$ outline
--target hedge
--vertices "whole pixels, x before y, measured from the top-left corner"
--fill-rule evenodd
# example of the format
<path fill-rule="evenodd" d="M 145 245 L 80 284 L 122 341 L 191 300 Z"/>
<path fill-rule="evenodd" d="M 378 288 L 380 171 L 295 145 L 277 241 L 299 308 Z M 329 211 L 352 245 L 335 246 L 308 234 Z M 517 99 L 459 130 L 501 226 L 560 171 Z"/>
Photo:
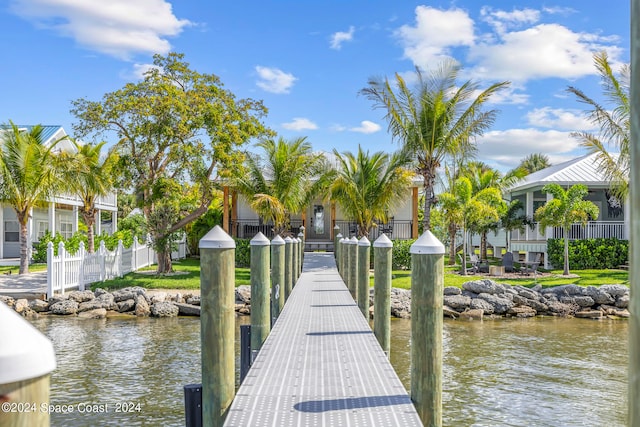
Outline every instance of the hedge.
<path fill-rule="evenodd" d="M 621 265 L 626 264 L 628 260 L 629 242 L 626 240 L 620 240 L 613 238 L 592 238 L 594 239 L 573 240 L 569 242 L 569 267 L 572 269 L 603 269 L 616 268 Z M 564 264 L 564 239 L 547 239 L 547 251 L 550 263 L 556 268 L 562 268 Z"/>

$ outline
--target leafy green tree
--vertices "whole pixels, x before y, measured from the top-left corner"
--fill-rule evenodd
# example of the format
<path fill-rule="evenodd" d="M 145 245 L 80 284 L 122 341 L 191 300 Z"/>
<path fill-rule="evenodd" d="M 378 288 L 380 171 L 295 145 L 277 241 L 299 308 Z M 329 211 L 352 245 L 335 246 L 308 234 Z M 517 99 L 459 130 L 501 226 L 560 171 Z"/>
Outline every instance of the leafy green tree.
<path fill-rule="evenodd" d="M 243 156 L 239 148 L 252 138 L 269 133 L 260 121 L 267 111 L 261 102 L 248 99 L 237 99 L 232 92 L 224 89 L 218 77 L 212 74 L 203 74 L 191 69 L 182 54 L 171 53 L 166 56 L 154 55 L 154 67 L 146 72 L 142 81 L 127 84 L 121 89 L 105 94 L 100 102 L 79 99 L 72 102 L 72 112 L 79 121 L 73 127 L 79 137 L 116 133 L 118 141 L 115 147 L 119 154 L 119 169 L 122 173 L 121 186 L 126 190 L 132 190 L 137 196 L 148 222 L 158 256 L 158 273 L 171 272 L 171 245 L 177 232 L 206 212 L 214 197 L 220 179 L 230 176 L 242 162 Z M 163 197 L 154 194 L 154 190 L 160 190 Z"/>
<path fill-rule="evenodd" d="M 554 183 L 545 185 L 542 189 L 542 192 L 552 194 L 554 198 L 546 202 L 546 204 L 537 209 L 535 213 L 535 219 L 539 221 L 542 232 L 544 233 L 546 227 L 562 227 L 564 239 L 564 275 L 569 275 L 569 259 L 568 238 L 569 230 L 572 224 L 578 222 L 585 226 L 590 218 L 597 218 L 599 215 L 599 208 L 592 202 L 583 199 L 588 193 L 587 186 L 580 184 L 574 185 L 564 190 L 559 184 Z"/>
<path fill-rule="evenodd" d="M 12 206 L 15 211 L 19 225 L 20 259 L 19 274 L 28 273 L 28 234 L 27 225 L 32 209 L 62 188 L 63 182 L 61 178 L 62 173 L 58 168 L 61 163 L 56 161 L 56 154 L 52 151 L 62 139 L 55 141 L 49 146 L 44 146 L 43 128 L 38 125 L 27 130 L 21 129 L 12 122 L 0 132 L 0 199 Z"/>
<path fill-rule="evenodd" d="M 453 188 L 453 192 L 447 192 L 439 194 L 439 201 L 444 209 L 455 211 L 458 216 L 463 235 L 463 254 L 467 253 L 467 242 L 468 230 L 480 227 L 484 224 L 496 222 L 500 219 L 500 214 L 498 206 L 502 203 L 502 199 L 500 191 L 494 187 L 485 188 L 478 192 L 474 192 L 473 186 L 468 177 L 463 176 L 457 179 Z M 463 274 L 466 274 L 466 269 L 462 268 Z"/>
<path fill-rule="evenodd" d="M 374 107 L 386 110 L 385 118 L 388 123 L 388 128 L 393 138 L 401 142 L 402 146 L 411 153 L 415 161 L 415 172 L 423 177 L 425 194 L 423 226 L 425 230 L 430 229 L 430 209 L 437 201 L 434 193 L 437 171 L 447 157 L 456 156 L 464 159 L 475 152 L 475 138 L 483 134 L 493 123 L 497 114 L 497 110 L 484 110 L 483 108 L 492 95 L 509 85 L 509 82 L 496 83 L 481 91 L 478 83 L 467 81 L 460 85 L 456 82 L 460 71 L 459 65 L 452 60 L 443 62 L 439 68 L 426 78 L 420 70 L 416 69 L 417 87 L 412 90 L 401 75 L 397 73 L 394 80 L 374 78 L 370 79 L 367 87 L 359 91 L 374 103 Z"/>
<path fill-rule="evenodd" d="M 256 145 L 263 150 L 263 157 L 253 154 L 247 154 L 245 165 L 247 172 L 236 177 L 233 181 L 237 190 L 247 198 L 252 209 L 256 212 L 266 221 L 272 221 L 274 225 L 274 232 L 279 235 L 290 229 L 290 215 L 302 212 L 307 205 L 326 188 L 332 176 L 324 156 L 320 153 L 314 153 L 310 144 L 304 136 L 287 141 L 282 137 L 277 140 L 271 139 L 265 139 Z"/>
<path fill-rule="evenodd" d="M 532 153 L 521 160 L 521 161 L 518 167 L 519 169 L 523 169 L 527 175 L 546 168 L 552 165 L 551 164 L 548 156 L 542 153 Z"/>
<path fill-rule="evenodd" d="M 337 202 L 345 214 L 356 222 L 358 228 L 357 233 L 359 237 L 368 236 L 370 230 L 377 221 L 388 222 L 387 212 L 407 198 L 407 193 L 413 174 L 406 166 L 410 163 L 411 159 L 406 153 L 400 152 L 390 155 L 382 152 L 371 153 L 363 151 L 359 145 L 357 155 L 350 152 L 340 153 L 334 149 L 334 153 L 338 161 L 337 176 L 329 188 L 331 199 Z"/>
<path fill-rule="evenodd" d="M 61 160 L 66 162 L 69 166 L 66 171 L 67 175 L 67 184 L 72 193 L 79 197 L 83 204 L 79 210 L 83 220 L 87 227 L 87 249 L 89 253 L 93 253 L 95 248 L 94 237 L 94 227 L 97 212 L 96 203 L 99 198 L 107 195 L 114 190 L 116 170 L 116 164 L 118 160 L 118 154 L 112 150 L 102 156 L 102 149 L 107 142 L 101 142 L 97 144 L 82 144 L 72 141 L 77 151 L 73 153 L 65 153 L 61 154 Z"/>
<path fill-rule="evenodd" d="M 509 237 L 511 231 L 518 230 L 523 233 L 527 226 L 533 227 L 534 223 L 532 218 L 526 216 L 523 212 L 524 207 L 520 200 L 516 199 L 511 201 L 500 218 L 500 227 L 505 230 L 505 242 L 507 251 L 510 251 L 510 241 Z"/>
<path fill-rule="evenodd" d="M 578 101 L 587 105 L 587 118 L 595 125 L 599 127 L 599 135 L 587 132 L 576 132 L 572 133 L 590 153 L 596 153 L 599 164 L 610 181 L 612 192 L 619 200 L 623 200 L 627 197 L 629 190 L 629 177 L 631 164 L 630 145 L 630 75 L 631 71 L 629 64 L 622 65 L 619 75 L 615 74 L 609 63 L 607 53 L 603 51 L 594 54 L 594 62 L 601 79 L 601 84 L 606 104 L 602 104 L 571 85 L 567 90 L 576 96 Z M 614 147 L 618 153 L 610 153 L 607 147 Z"/>

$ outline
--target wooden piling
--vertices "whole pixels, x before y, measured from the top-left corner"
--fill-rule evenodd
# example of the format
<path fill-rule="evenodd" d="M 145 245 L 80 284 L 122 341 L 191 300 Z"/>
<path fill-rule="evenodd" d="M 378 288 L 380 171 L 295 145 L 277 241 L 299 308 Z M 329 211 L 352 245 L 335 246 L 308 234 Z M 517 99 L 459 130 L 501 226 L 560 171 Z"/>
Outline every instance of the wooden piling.
<path fill-rule="evenodd" d="M 385 234 L 381 234 L 373 243 L 374 251 L 374 333 L 380 345 L 389 358 L 390 352 L 390 295 L 392 279 L 392 253 L 393 243 Z"/>
<path fill-rule="evenodd" d="M 370 249 L 371 243 L 364 235 L 358 242 L 357 250 L 358 252 L 358 260 L 357 299 L 358 305 L 365 318 L 369 321 L 370 293 L 369 279 L 370 261 Z"/>
<path fill-rule="evenodd" d="M 285 283 L 285 241 L 278 234 L 271 242 L 271 316 L 274 320 L 278 318 L 284 305 Z"/>
<path fill-rule="evenodd" d="M 203 420 L 203 427 L 222 427 L 228 409 L 232 402 L 235 394 L 235 242 L 220 226 L 216 226 L 199 241 L 201 261 L 201 340 Z"/>
<path fill-rule="evenodd" d="M 336 265 L 339 272 L 340 274 L 341 272 L 341 249 L 343 237 L 341 233 L 338 233 L 336 237 L 336 241 L 334 244 L 334 255 L 336 259 Z"/>
<path fill-rule="evenodd" d="M 298 238 L 300 242 L 300 248 L 299 246 L 300 252 L 299 274 L 299 275 L 302 273 L 304 260 L 305 244 L 304 233 L 305 232 L 301 231 L 298 234 Z"/>
<path fill-rule="evenodd" d="M 269 278 L 270 270 L 270 242 L 263 233 L 259 232 L 250 242 L 250 273 L 251 295 L 251 349 L 253 353 L 259 351 L 263 343 L 266 339 L 270 331 L 271 322 L 270 305 L 270 282 Z"/>
<path fill-rule="evenodd" d="M 353 299 L 357 301 L 357 296 L 358 276 L 357 272 L 358 262 L 358 253 L 357 249 L 358 241 L 354 235 L 349 241 L 349 267 L 347 273 L 349 278 L 348 287 Z"/>
<path fill-rule="evenodd" d="M 23 318 L 5 304 L 0 303 L 0 342 L 3 346 L 0 354 L 0 402 L 4 405 L 0 411 L 0 426 L 12 427 L 25 426 L 41 426 L 45 427 L 50 425 L 50 415 L 48 410 L 50 399 L 50 373 L 56 369 L 56 361 L 53 346 L 50 340 Z"/>
<path fill-rule="evenodd" d="M 299 263 L 299 249 L 300 243 L 297 237 L 292 237 L 292 283 L 293 288 L 297 282 L 299 276 L 298 272 L 299 268 L 298 269 Z"/>
<path fill-rule="evenodd" d="M 445 251 L 443 245 L 430 231 L 426 231 L 410 248 L 412 265 L 411 284 L 412 295 L 411 306 L 411 398 L 425 427 L 442 427 L 442 360 L 443 310 L 444 256 Z"/>
<path fill-rule="evenodd" d="M 293 284 L 292 268 L 293 260 L 293 248 L 292 241 L 291 237 L 287 236 L 284 240 L 285 244 L 285 286 L 284 291 L 285 303 L 288 298 L 292 290 Z"/>

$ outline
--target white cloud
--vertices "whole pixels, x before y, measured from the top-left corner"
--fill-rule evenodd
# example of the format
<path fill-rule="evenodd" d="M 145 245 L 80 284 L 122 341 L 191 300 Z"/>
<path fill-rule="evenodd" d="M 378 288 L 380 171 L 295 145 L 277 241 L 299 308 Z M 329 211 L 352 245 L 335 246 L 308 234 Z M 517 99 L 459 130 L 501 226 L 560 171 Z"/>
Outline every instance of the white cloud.
<path fill-rule="evenodd" d="M 450 55 L 450 48 L 458 46 L 471 46 L 474 42 L 474 25 L 473 21 L 466 12 L 460 9 L 441 10 L 426 6 L 417 6 L 415 10 L 416 18 L 415 26 L 405 25 L 401 26 L 396 32 L 404 48 L 404 56 L 412 60 L 415 65 L 428 69 L 443 58 Z"/>
<path fill-rule="evenodd" d="M 589 131 L 597 129 L 579 110 L 567 109 L 556 109 L 547 107 L 537 108 L 527 113 L 526 117 L 529 124 L 537 127 L 558 129 L 570 131 Z"/>
<path fill-rule="evenodd" d="M 284 123 L 283 122 L 282 127 L 289 130 L 299 131 L 306 130 L 315 130 L 319 128 L 315 123 L 310 120 L 306 118 L 293 118 L 292 122 Z"/>
<path fill-rule="evenodd" d="M 137 63 L 133 65 L 133 69 L 131 75 L 133 77 L 139 80 L 140 80 L 144 79 L 145 75 L 145 73 L 149 71 L 154 68 L 159 68 L 154 65 L 149 63 L 141 64 L 137 64 Z"/>
<path fill-rule="evenodd" d="M 117 0 L 88 2 L 84 0 L 12 0 L 11 8 L 16 14 L 34 23 L 39 27 L 54 30 L 64 36 L 72 38 L 80 45 L 90 49 L 123 59 L 129 59 L 134 53 L 166 54 L 170 49 L 170 44 L 166 38 L 178 35 L 185 26 L 192 25 L 187 19 L 178 19 L 173 13 L 171 4 L 163 0 Z"/>
<path fill-rule="evenodd" d="M 519 27 L 525 24 L 532 24 L 538 22 L 540 18 L 540 12 L 537 10 L 525 8 L 526 9 L 514 9 L 513 11 L 509 12 L 502 10 L 493 10 L 491 7 L 485 6 L 481 8 L 481 16 L 483 20 L 489 24 L 499 33 L 504 33 L 509 28 Z"/>
<path fill-rule="evenodd" d="M 353 127 L 349 129 L 350 131 L 362 133 L 367 134 L 371 134 L 380 131 L 381 127 L 381 126 L 373 122 L 365 120 L 366 121 L 361 121 L 360 126 L 356 127 Z"/>
<path fill-rule="evenodd" d="M 260 79 L 256 82 L 257 86 L 268 92 L 279 94 L 285 93 L 289 93 L 292 86 L 297 79 L 293 74 L 287 73 L 277 68 L 273 68 L 260 66 L 256 66 L 255 69 Z"/>
<path fill-rule="evenodd" d="M 348 32 L 338 32 L 334 33 L 331 37 L 331 41 L 330 46 L 333 49 L 340 50 L 343 43 L 347 41 L 352 41 L 355 30 L 354 26 L 350 26 Z"/>

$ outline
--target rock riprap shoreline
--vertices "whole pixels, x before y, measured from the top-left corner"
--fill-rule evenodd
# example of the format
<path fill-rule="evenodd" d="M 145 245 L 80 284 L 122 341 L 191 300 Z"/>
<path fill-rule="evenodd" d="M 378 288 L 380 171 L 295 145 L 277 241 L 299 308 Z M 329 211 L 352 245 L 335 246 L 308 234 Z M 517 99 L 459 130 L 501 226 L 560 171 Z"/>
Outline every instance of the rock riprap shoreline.
<path fill-rule="evenodd" d="M 447 286 L 444 290 L 444 316 L 454 318 L 481 319 L 487 317 L 508 317 L 525 318 L 539 315 L 598 319 L 607 318 L 628 318 L 629 288 L 623 285 L 607 285 L 582 287 L 574 284 L 543 288 L 539 285 L 532 288 L 497 283 L 492 280 L 485 279 L 466 282 L 460 288 Z M 200 316 L 200 295 L 193 293 L 151 291 L 138 287 L 130 287 L 110 292 L 102 289 L 69 292 L 64 295 L 57 295 L 47 301 L 19 299 L 0 295 L 0 300 L 25 317 L 36 317 L 41 314 L 48 315 L 75 316 L 83 318 L 103 318 L 120 314 L 141 317 L 174 317 L 179 315 Z M 411 318 L 411 290 L 391 288 L 391 315 L 398 318 Z M 251 286 L 238 286 L 235 291 L 235 310 L 238 315 L 249 315 L 251 308 Z M 373 289 L 370 290 L 371 307 L 370 312 L 373 317 Z"/>

